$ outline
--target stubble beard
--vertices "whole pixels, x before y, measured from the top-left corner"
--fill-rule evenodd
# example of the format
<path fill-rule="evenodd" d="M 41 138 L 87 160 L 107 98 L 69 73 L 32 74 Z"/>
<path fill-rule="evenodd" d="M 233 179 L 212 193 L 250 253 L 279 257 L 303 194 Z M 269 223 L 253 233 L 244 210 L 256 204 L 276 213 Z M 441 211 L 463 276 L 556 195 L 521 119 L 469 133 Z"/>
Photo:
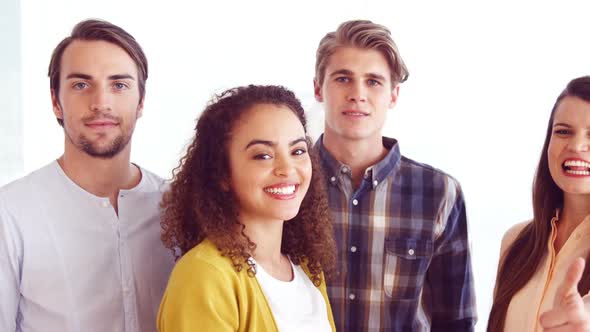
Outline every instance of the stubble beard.
<path fill-rule="evenodd" d="M 130 140 L 131 136 L 119 135 L 116 137 L 104 147 L 101 147 L 94 143 L 89 140 L 84 135 L 80 135 L 77 142 L 74 144 L 77 146 L 83 151 L 87 154 L 93 157 L 103 159 L 111 159 L 117 155 L 126 147 Z"/>
<path fill-rule="evenodd" d="M 76 148 L 92 157 L 103 159 L 110 159 L 116 156 L 129 144 L 133 130 L 132 127 L 129 134 L 121 133 L 105 145 L 101 146 L 94 142 L 81 133 L 75 141 L 66 129 L 64 130 L 67 138 Z M 106 134 L 100 134 L 97 140 L 98 141 Z"/>

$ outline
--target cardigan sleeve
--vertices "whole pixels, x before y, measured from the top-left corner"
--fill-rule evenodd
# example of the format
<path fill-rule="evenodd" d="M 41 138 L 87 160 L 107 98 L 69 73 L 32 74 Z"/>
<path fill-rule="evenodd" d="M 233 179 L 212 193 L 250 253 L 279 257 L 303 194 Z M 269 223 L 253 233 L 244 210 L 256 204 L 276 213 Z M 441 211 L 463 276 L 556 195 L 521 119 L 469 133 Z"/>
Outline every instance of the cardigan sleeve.
<path fill-rule="evenodd" d="M 237 296 L 231 276 L 205 261 L 196 259 L 186 261 L 180 260 L 172 273 L 160 306 L 157 323 L 159 332 L 177 332 L 210 331 L 216 332 L 237 331 L 239 327 L 239 317 Z"/>

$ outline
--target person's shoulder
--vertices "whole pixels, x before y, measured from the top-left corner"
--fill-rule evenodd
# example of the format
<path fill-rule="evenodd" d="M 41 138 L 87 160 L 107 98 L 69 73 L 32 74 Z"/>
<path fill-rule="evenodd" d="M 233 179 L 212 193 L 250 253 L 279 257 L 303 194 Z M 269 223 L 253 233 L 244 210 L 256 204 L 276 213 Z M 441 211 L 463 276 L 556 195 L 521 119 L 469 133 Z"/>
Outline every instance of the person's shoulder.
<path fill-rule="evenodd" d="M 526 226 L 530 224 L 532 221 L 528 220 L 530 221 L 526 221 L 518 223 L 510 227 L 504 234 L 502 238 L 501 245 L 501 251 L 500 256 L 502 257 L 507 249 L 512 245 L 518 236 L 523 230 Z"/>
<path fill-rule="evenodd" d="M 435 177 L 443 179 L 448 179 L 454 182 L 459 183 L 456 179 L 444 171 L 440 169 L 425 163 L 419 162 L 402 155 L 400 160 L 401 166 L 407 168 L 429 174 Z"/>
<path fill-rule="evenodd" d="M 196 273 L 208 271 L 211 273 L 215 273 L 226 274 L 230 273 L 233 268 L 229 259 L 223 256 L 216 246 L 210 240 L 206 239 L 185 253 L 177 262 L 175 268 L 176 273 L 186 273 L 192 275 Z"/>
<path fill-rule="evenodd" d="M 13 202 L 17 203 L 23 201 L 23 198 L 30 197 L 30 194 L 34 191 L 40 190 L 47 185 L 48 181 L 53 175 L 57 162 L 55 161 L 38 169 L 24 176 L 14 180 L 0 187 L 0 203 Z"/>
<path fill-rule="evenodd" d="M 419 162 L 402 155 L 400 160 L 402 172 L 411 178 L 416 179 L 417 174 L 421 174 L 420 179 L 429 179 L 428 182 L 440 188 L 446 188 L 447 193 L 449 191 L 461 192 L 461 185 L 457 179 L 448 173 L 440 169 L 425 163 Z"/>
<path fill-rule="evenodd" d="M 141 180 L 147 188 L 151 188 L 158 191 L 163 192 L 167 190 L 169 185 L 167 181 L 159 175 L 141 166 L 136 164 L 136 166 L 140 169 L 142 178 Z"/>

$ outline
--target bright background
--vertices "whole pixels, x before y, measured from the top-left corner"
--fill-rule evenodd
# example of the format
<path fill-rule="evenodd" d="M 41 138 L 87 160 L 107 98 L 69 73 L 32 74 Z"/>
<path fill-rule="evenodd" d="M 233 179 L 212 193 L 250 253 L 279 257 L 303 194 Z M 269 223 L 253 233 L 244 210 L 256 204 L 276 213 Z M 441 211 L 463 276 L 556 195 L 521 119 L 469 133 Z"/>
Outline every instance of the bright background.
<path fill-rule="evenodd" d="M 401 86 L 399 104 L 390 113 L 384 134 L 398 138 L 403 153 L 410 158 L 433 165 L 451 174 L 461 182 L 467 202 L 479 312 L 478 331 L 484 331 L 490 306 L 501 236 L 511 225 L 532 217 L 531 186 L 550 110 L 557 95 L 570 79 L 590 73 L 590 44 L 588 40 L 588 16 L 590 5 L 588 1 L 396 1 L 357 0 L 305 1 L 176 1 L 158 2 L 136 1 L 0 0 L 0 116 L 0 186 L 46 164 L 62 154 L 63 135 L 52 114 L 47 69 L 51 51 L 79 20 L 92 17 L 105 19 L 122 26 L 139 40 L 149 59 L 149 76 L 144 116 L 139 122 L 134 137 L 132 160 L 167 178 L 191 136 L 196 117 L 212 94 L 233 86 L 251 83 L 283 85 L 295 91 L 308 111 L 312 133 L 316 138 L 322 129 L 323 114 L 321 105 L 314 101 L 312 85 L 316 47 L 321 37 L 346 19 L 367 18 L 389 27 L 410 71 L 410 79 Z"/>

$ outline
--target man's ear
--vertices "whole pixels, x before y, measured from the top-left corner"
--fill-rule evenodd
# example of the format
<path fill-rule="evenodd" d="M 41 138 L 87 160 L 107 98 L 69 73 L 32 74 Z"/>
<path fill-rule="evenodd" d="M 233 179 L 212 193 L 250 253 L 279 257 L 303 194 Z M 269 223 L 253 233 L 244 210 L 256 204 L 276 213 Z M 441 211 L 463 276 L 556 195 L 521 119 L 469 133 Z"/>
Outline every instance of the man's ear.
<path fill-rule="evenodd" d="M 320 102 L 324 102 L 321 90 L 321 86 L 316 79 L 313 80 L 314 86 L 314 94 L 316 101 Z"/>
<path fill-rule="evenodd" d="M 399 84 L 395 84 L 397 85 L 392 89 L 391 94 L 391 98 L 389 108 L 393 108 L 396 105 L 399 94 L 399 89 L 400 85 Z"/>
<path fill-rule="evenodd" d="M 136 115 L 136 119 L 139 119 L 143 114 L 143 109 L 144 107 L 145 95 L 140 101 L 138 105 Z"/>
<path fill-rule="evenodd" d="M 57 118 L 63 120 L 63 112 L 61 106 L 59 102 L 58 96 L 56 94 L 54 89 L 51 89 L 51 93 L 52 107 L 54 114 L 56 117 Z"/>

